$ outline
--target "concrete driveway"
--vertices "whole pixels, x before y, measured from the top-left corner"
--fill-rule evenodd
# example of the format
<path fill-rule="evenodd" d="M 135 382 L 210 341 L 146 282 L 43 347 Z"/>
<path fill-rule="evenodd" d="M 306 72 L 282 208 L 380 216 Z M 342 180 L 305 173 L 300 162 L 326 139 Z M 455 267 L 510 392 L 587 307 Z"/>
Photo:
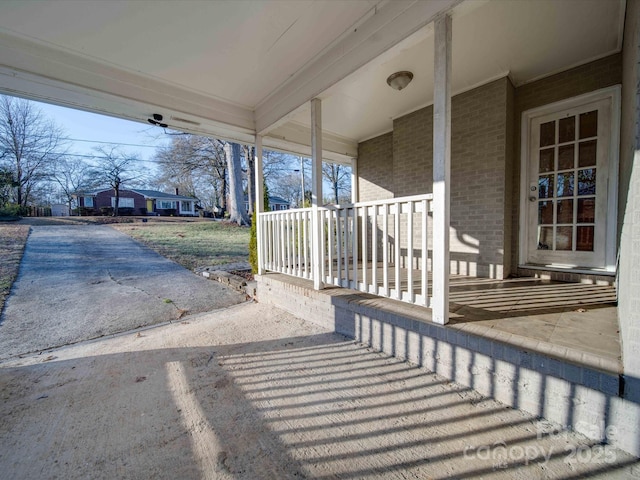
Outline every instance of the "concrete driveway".
<path fill-rule="evenodd" d="M 246 303 L 180 322 L 106 338 L 0 362 L 0 477 L 13 480 L 42 478 L 73 480 L 98 479 L 264 480 L 283 479 L 350 480 L 451 479 L 637 479 L 640 471 L 638 460 L 609 445 L 603 445 L 522 412 L 507 407 L 427 371 L 379 353 L 263 303 Z"/>
<path fill-rule="evenodd" d="M 181 319 L 188 315 L 230 306 L 244 301 L 244 296 L 221 285 L 198 276 L 108 226 L 90 225 L 65 225 L 61 226 L 34 226 L 27 242 L 18 277 L 0 318 L 0 358 L 51 348 L 143 326 Z"/>

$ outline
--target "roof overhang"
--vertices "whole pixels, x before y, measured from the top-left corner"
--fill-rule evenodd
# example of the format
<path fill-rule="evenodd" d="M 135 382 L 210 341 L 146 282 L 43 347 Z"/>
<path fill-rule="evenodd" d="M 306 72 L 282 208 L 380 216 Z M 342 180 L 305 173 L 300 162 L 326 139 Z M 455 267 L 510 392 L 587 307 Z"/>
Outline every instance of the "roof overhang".
<path fill-rule="evenodd" d="M 172 129 L 250 144 L 262 133 L 264 147 L 304 155 L 310 155 L 309 99 L 322 98 L 324 158 L 346 164 L 357 155 L 358 142 L 391 130 L 393 119 L 431 103 L 433 87 L 433 19 L 447 11 L 453 15 L 453 92 L 461 92 L 507 74 L 516 86 L 621 50 L 625 0 L 502 1 L 498 0 L 367 0 L 360 2 L 324 0 L 217 2 L 99 2 L 64 0 L 41 2 L 6 0 L 0 3 L 0 92 L 145 123 L 155 113 L 160 113 Z M 414 73 L 414 81 L 400 93 L 389 89 L 385 81 L 389 73 L 408 69 Z"/>

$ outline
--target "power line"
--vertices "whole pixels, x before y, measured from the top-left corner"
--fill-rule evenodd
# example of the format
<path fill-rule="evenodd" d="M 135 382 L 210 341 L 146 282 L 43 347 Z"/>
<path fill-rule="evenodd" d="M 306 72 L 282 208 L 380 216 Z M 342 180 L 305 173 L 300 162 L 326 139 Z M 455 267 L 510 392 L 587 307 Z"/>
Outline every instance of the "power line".
<path fill-rule="evenodd" d="M 110 158 L 109 157 L 96 155 L 80 154 L 65 153 L 60 156 L 67 157 L 75 157 L 100 160 L 101 159 L 105 160 Z M 152 160 L 146 160 L 134 158 L 129 159 L 134 162 L 141 163 L 150 163 L 155 165 L 159 165 L 156 161 Z M 44 152 L 30 152 L 36 154 L 44 154 Z"/>
<path fill-rule="evenodd" d="M 159 148 L 159 146 L 148 145 L 136 144 L 127 143 L 113 142 L 101 141 L 82 139 L 66 138 L 66 140 L 77 142 L 92 143 L 105 144 L 123 146 L 128 146 L 148 148 Z"/>

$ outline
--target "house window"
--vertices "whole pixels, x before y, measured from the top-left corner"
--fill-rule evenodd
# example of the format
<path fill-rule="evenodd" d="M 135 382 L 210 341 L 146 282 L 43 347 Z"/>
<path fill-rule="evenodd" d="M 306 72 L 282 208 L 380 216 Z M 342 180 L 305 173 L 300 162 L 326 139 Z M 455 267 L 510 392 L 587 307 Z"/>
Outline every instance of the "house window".
<path fill-rule="evenodd" d="M 192 202 L 188 201 L 181 201 L 181 203 L 180 208 L 182 212 L 188 212 L 192 211 Z"/>
<path fill-rule="evenodd" d="M 134 208 L 134 199 L 132 198 L 124 197 L 120 197 L 119 199 L 119 203 L 118 207 L 121 208 Z M 115 208 L 116 201 L 116 197 L 111 197 L 111 204 L 112 208 Z"/>
<path fill-rule="evenodd" d="M 174 201 L 158 201 L 159 205 L 158 208 L 161 209 L 175 209 L 176 207 L 176 202 Z"/>
<path fill-rule="evenodd" d="M 94 201 L 93 197 L 84 197 L 84 206 L 87 207 L 93 207 L 94 205 Z"/>

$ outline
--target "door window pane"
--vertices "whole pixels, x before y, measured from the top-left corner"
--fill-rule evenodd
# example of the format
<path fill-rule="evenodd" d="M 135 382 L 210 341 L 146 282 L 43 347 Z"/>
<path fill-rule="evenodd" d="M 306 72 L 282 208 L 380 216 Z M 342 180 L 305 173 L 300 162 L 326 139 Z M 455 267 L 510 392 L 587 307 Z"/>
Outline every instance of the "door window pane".
<path fill-rule="evenodd" d="M 538 241 L 538 245 L 537 250 L 552 250 L 553 244 L 553 227 L 538 227 L 539 236 Z"/>
<path fill-rule="evenodd" d="M 574 168 L 574 144 L 559 147 L 558 152 L 558 170 L 565 170 Z"/>
<path fill-rule="evenodd" d="M 560 227 L 556 227 L 556 250 L 572 250 L 572 239 L 573 227 L 569 226 L 562 226 Z"/>
<path fill-rule="evenodd" d="M 590 169 L 584 169 L 578 171 L 578 195 L 594 195 L 596 192 L 596 171 L 595 167 Z"/>
<path fill-rule="evenodd" d="M 573 141 L 575 140 L 575 116 L 570 116 L 572 117 L 564 118 L 559 120 L 559 143 L 563 143 Z"/>
<path fill-rule="evenodd" d="M 544 175 L 539 177 L 538 188 L 539 198 L 548 198 L 553 196 L 553 181 L 554 175 Z"/>
<path fill-rule="evenodd" d="M 557 217 L 556 223 L 561 224 L 573 223 L 573 199 L 563 200 L 557 202 Z"/>
<path fill-rule="evenodd" d="M 595 198 L 582 198 L 578 199 L 577 223 L 594 223 L 595 219 Z"/>
<path fill-rule="evenodd" d="M 593 141 L 581 142 L 579 145 L 579 154 L 578 165 L 579 167 L 594 166 L 596 165 L 597 140 L 591 140 Z"/>
<path fill-rule="evenodd" d="M 555 163 L 554 158 L 555 149 L 553 148 L 541 150 L 540 149 L 539 169 L 539 173 L 545 173 L 554 170 Z"/>
<path fill-rule="evenodd" d="M 574 173 L 572 172 L 558 174 L 557 187 L 557 197 L 572 196 L 574 188 Z"/>
<path fill-rule="evenodd" d="M 540 125 L 540 147 L 550 146 L 555 144 L 555 121 L 551 121 Z"/>
<path fill-rule="evenodd" d="M 540 201 L 538 209 L 538 225 L 547 224 L 553 224 L 553 201 Z"/>
<path fill-rule="evenodd" d="M 582 139 L 597 136 L 597 130 L 598 114 L 597 109 L 593 111 L 581 114 L 579 122 L 580 135 L 579 138 Z"/>
<path fill-rule="evenodd" d="M 594 251 L 594 226 L 577 226 L 576 249 L 578 251 Z"/>

